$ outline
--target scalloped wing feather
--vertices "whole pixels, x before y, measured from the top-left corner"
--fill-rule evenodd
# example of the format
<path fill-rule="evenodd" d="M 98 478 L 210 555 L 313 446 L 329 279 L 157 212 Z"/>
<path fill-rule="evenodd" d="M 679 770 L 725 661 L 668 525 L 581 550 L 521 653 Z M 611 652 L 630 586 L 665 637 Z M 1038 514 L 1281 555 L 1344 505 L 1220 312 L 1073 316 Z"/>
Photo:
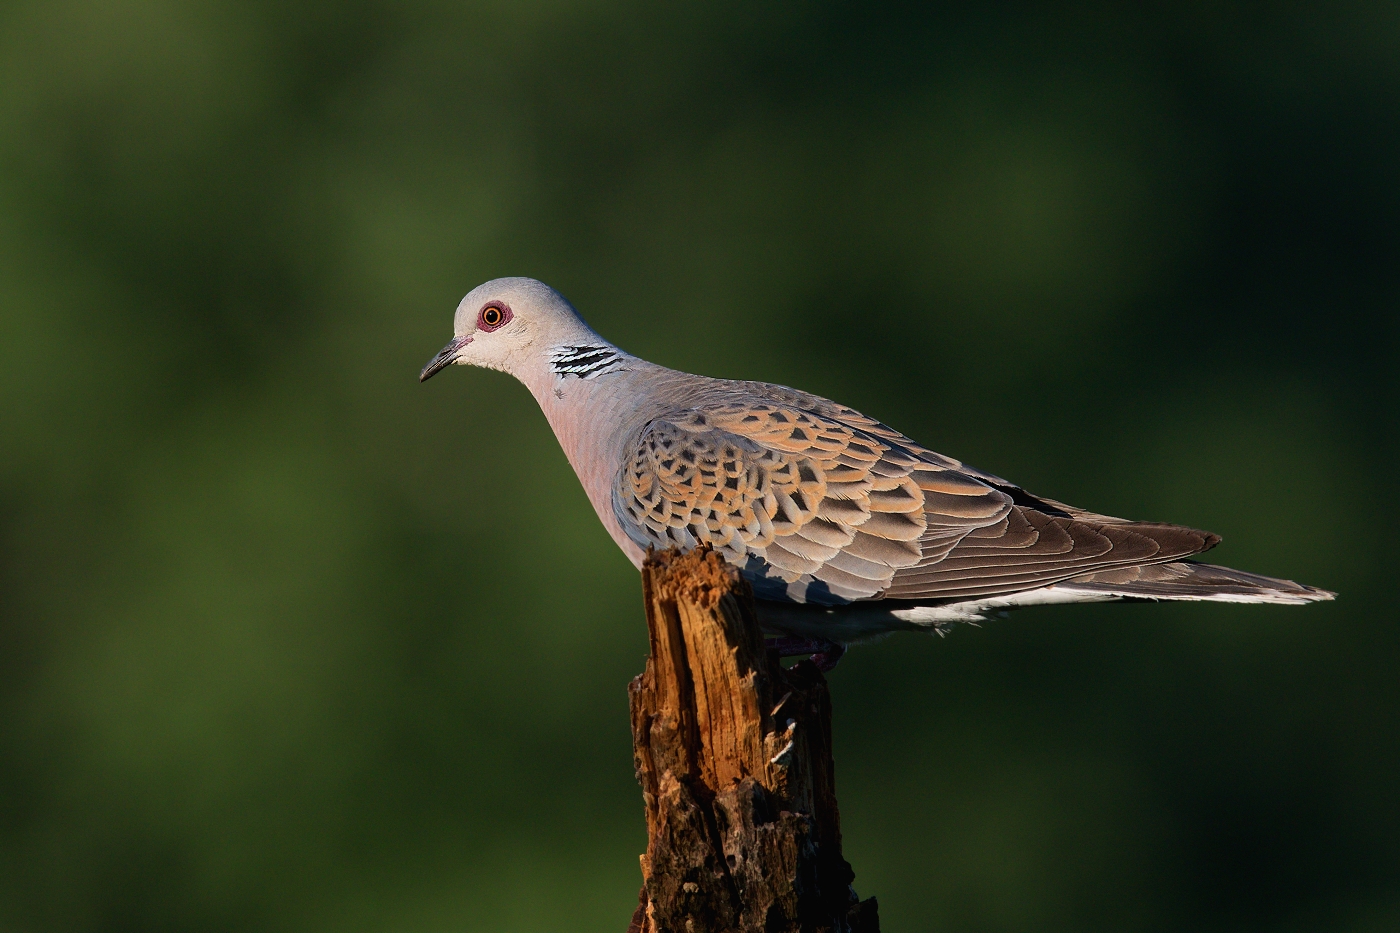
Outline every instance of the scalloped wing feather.
<path fill-rule="evenodd" d="M 913 443 L 890 432 L 879 438 L 865 428 L 793 406 L 758 401 L 725 403 L 684 410 L 646 424 L 614 488 L 614 510 L 629 535 L 642 546 L 709 544 L 749 572 L 766 594 L 831 604 L 875 597 L 893 583 L 897 572 L 947 553 L 965 534 L 1005 518 L 1012 509 L 1011 497 L 974 477 L 956 472 L 943 462 L 931 462 Z"/>
<path fill-rule="evenodd" d="M 627 534 L 642 547 L 711 545 L 744 570 L 760 597 L 831 605 L 867 599 L 954 600 L 1026 590 L 1095 571 L 1173 560 L 1203 551 L 1218 541 L 1217 536 L 1179 526 L 1130 522 L 1031 497 L 1012 484 L 934 452 L 854 410 L 793 390 L 757 383 L 727 383 L 741 397 L 698 405 L 649 422 L 640 433 L 613 488 L 613 509 Z"/>

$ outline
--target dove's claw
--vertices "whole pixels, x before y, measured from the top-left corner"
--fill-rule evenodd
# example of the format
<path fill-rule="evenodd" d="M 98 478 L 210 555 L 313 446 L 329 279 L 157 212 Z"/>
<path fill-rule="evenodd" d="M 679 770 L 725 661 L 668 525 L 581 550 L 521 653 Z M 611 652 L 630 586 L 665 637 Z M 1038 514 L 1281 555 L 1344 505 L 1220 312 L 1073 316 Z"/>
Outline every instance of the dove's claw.
<path fill-rule="evenodd" d="M 821 639 L 812 639 L 791 637 L 767 638 L 764 645 L 769 649 L 777 651 L 780 657 L 786 657 L 808 655 L 815 666 L 824 673 L 834 669 L 846 650 L 845 646 Z"/>

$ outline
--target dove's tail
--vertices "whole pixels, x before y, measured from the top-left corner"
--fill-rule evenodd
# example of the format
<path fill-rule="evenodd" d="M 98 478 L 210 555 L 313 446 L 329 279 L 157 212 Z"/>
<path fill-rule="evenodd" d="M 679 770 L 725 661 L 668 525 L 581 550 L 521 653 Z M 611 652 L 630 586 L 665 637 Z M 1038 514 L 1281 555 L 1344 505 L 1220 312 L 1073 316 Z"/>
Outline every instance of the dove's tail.
<path fill-rule="evenodd" d="M 1174 561 L 1165 563 L 1111 569 L 1087 574 L 1059 583 L 1053 589 L 1103 598 L 1287 604 L 1294 605 L 1335 599 L 1336 593 L 1290 581 L 1245 572 L 1221 566 L 1187 561 Z"/>
<path fill-rule="evenodd" d="M 836 607 L 760 601 L 759 618 L 765 629 L 791 636 L 822 639 L 846 644 L 867 640 L 899 629 L 923 629 L 945 634 L 954 623 L 983 621 L 1005 614 L 1006 610 L 1030 606 L 1132 600 L 1166 600 L 1295 605 L 1335 599 L 1335 593 L 1285 580 L 1187 560 L 1100 570 L 1042 587 L 960 601 L 872 600 Z"/>

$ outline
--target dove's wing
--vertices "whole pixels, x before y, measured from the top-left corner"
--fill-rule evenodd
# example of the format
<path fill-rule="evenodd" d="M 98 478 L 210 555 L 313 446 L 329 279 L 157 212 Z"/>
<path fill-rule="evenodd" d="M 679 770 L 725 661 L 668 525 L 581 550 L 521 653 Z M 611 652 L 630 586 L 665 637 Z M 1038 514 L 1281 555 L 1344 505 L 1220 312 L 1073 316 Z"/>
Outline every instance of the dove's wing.
<path fill-rule="evenodd" d="M 972 530 L 997 523 L 1013 508 L 1010 496 L 978 480 L 924 461 L 899 445 L 845 423 L 793 407 L 769 403 L 728 403 L 687 410 L 647 424 L 617 479 L 613 503 L 621 524 L 640 545 L 691 547 L 706 542 L 750 572 L 799 586 L 790 596 L 833 602 L 873 597 L 890 585 L 898 569 L 916 567 L 929 553 L 947 549 Z"/>
<path fill-rule="evenodd" d="M 1126 522 L 1034 498 L 1011 484 L 923 448 L 889 428 L 842 406 L 782 389 L 783 397 L 702 405 L 652 420 L 642 429 L 617 476 L 613 491 L 613 511 L 628 535 L 642 547 L 711 545 L 747 572 L 760 596 L 828 604 L 864 599 L 957 600 L 1035 588 L 1093 571 L 1175 559 L 1202 551 L 1219 540 L 1215 536 L 1177 526 Z"/>

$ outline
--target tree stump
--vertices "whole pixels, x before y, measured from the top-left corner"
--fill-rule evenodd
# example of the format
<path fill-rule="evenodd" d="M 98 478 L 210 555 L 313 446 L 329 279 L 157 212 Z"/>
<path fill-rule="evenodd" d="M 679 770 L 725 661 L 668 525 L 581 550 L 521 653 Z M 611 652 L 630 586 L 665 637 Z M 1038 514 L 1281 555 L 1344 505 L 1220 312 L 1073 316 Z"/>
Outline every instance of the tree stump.
<path fill-rule="evenodd" d="M 681 554 L 673 550 L 649 555 L 642 572 L 651 649 L 645 670 L 629 686 L 636 775 L 643 789 L 648 835 L 640 902 L 628 933 L 818 933 L 879 933 L 876 900 L 859 901 L 851 885 L 855 873 L 842 856 L 831 752 L 830 700 L 825 677 L 807 660 L 783 670 L 775 652 L 766 650 L 747 583 L 708 548 Z"/>

